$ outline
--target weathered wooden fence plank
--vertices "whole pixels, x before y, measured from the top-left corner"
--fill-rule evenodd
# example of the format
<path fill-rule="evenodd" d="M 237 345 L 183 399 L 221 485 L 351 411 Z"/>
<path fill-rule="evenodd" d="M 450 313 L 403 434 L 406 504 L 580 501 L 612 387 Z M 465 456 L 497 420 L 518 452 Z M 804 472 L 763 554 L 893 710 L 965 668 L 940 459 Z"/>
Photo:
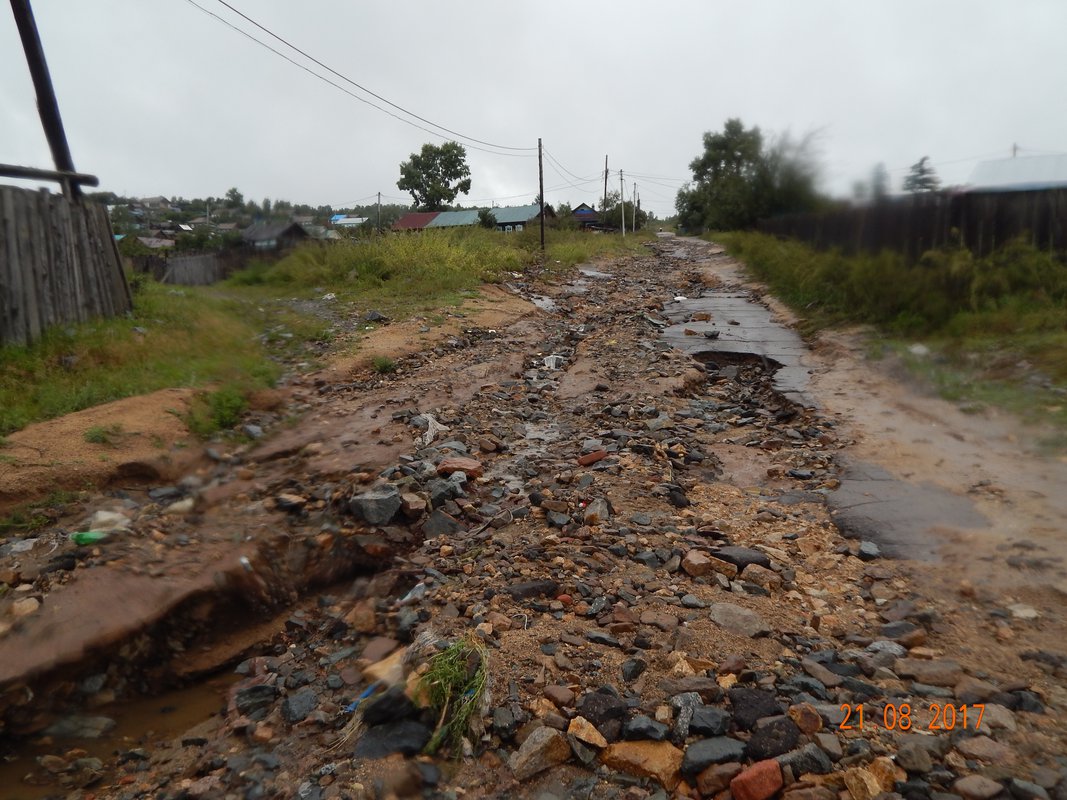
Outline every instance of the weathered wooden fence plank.
<path fill-rule="evenodd" d="M 105 209 L 99 205 L 38 191 L 0 185 L 0 344 L 26 344 L 38 338 L 52 325 L 84 321 L 91 318 L 121 314 L 132 308 L 131 298 Z"/>
<path fill-rule="evenodd" d="M 763 232 L 799 239 L 818 249 L 839 248 L 848 253 L 894 250 L 917 260 L 926 250 L 958 243 L 982 257 L 1015 238 L 1026 237 L 1036 247 L 1057 252 L 1067 252 L 1067 188 L 1040 191 L 978 192 L 901 199 L 861 208 L 841 209 L 822 213 L 789 215 L 762 221 L 758 227 Z"/>

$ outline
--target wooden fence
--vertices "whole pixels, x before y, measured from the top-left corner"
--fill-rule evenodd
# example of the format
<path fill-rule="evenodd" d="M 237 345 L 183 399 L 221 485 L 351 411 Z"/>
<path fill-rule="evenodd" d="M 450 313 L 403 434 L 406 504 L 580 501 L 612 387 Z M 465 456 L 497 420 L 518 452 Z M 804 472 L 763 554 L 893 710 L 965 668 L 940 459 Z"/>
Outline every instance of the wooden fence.
<path fill-rule="evenodd" d="M 762 221 L 758 228 L 764 232 L 801 240 L 818 249 L 839 248 L 850 254 L 860 252 L 875 253 L 885 249 L 902 252 L 915 260 L 931 248 L 960 244 L 982 257 L 1014 239 L 1026 236 L 1036 248 L 1067 253 L 1067 189 L 1050 189 L 1041 191 L 979 192 L 918 196 L 885 202 L 866 207 L 844 209 L 821 213 L 789 215 Z"/>
<path fill-rule="evenodd" d="M 83 200 L 73 201 L 46 191 L 0 185 L 0 344 L 25 344 L 36 340 L 49 326 L 82 322 L 99 316 L 115 316 L 131 310 L 132 303 L 105 206 Z"/>
<path fill-rule="evenodd" d="M 219 282 L 243 267 L 249 254 L 241 248 L 223 251 L 200 253 L 180 253 L 160 255 L 154 254 L 130 257 L 130 262 L 134 272 L 148 274 L 161 283 L 180 285 L 207 285 Z"/>

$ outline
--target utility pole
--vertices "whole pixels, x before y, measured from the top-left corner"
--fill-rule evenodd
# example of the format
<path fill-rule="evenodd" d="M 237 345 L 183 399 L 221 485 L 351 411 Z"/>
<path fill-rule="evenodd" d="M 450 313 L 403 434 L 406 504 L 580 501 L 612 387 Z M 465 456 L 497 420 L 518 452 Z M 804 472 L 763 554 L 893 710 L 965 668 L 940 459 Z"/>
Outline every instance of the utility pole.
<path fill-rule="evenodd" d="M 606 207 L 607 189 L 609 172 L 608 169 L 608 156 L 606 153 L 605 157 L 604 180 L 604 188 L 602 204 L 602 211 Z"/>
<path fill-rule="evenodd" d="M 57 171 L 75 173 L 74 166 L 62 122 L 57 101 L 45 58 L 42 45 L 29 0 L 11 0 L 12 11 L 17 25 L 36 94 L 39 114 Z M 68 198 L 75 199 L 80 196 L 79 184 L 67 177 L 61 183 Z"/>
<path fill-rule="evenodd" d="M 623 172 L 621 169 L 619 173 L 620 177 L 620 205 L 622 224 L 622 235 L 625 239 L 626 231 L 626 227 L 624 195 L 624 185 Z"/>
<path fill-rule="evenodd" d="M 542 152 L 542 141 L 540 137 L 538 139 L 538 156 L 539 178 L 540 222 L 540 248 L 544 253 L 545 247 L 545 207 Z"/>
<path fill-rule="evenodd" d="M 636 232 L 636 221 L 637 199 L 637 184 L 635 181 L 633 188 L 633 202 L 632 223 L 631 230 Z"/>
<path fill-rule="evenodd" d="M 1017 154 L 1018 147 L 1017 144 L 1013 144 L 1012 153 L 1012 159 L 1016 158 Z"/>
<path fill-rule="evenodd" d="M 381 221 L 381 193 L 380 190 L 377 194 L 377 230 L 379 234 L 382 232 Z"/>

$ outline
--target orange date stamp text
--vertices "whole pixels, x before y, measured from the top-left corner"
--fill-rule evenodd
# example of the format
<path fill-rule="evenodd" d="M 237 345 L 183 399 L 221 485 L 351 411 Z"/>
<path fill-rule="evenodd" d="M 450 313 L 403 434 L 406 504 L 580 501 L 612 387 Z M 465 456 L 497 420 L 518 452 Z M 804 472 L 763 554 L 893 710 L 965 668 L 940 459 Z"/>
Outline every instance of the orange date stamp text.
<path fill-rule="evenodd" d="M 980 728 L 985 709 L 985 704 L 965 704 L 959 705 L 935 703 L 927 704 L 926 709 L 933 717 L 924 725 L 913 719 L 913 707 L 910 703 L 890 704 L 879 710 L 867 711 L 863 704 L 842 704 L 839 709 L 846 715 L 837 727 L 841 730 L 864 730 L 865 724 L 878 725 L 888 730 L 908 731 L 914 729 L 923 729 L 933 731 L 950 731 L 960 728 L 968 728 L 972 726 L 976 730 Z"/>

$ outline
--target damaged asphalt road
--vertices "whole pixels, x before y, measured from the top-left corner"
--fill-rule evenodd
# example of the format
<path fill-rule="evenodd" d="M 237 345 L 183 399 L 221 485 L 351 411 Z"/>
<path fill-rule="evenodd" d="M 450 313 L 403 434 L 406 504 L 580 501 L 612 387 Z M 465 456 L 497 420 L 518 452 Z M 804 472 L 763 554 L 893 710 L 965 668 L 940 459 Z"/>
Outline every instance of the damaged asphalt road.
<path fill-rule="evenodd" d="M 213 452 L 213 463 L 172 486 L 100 495 L 84 514 L 108 513 L 114 536 L 81 548 L 54 532 L 54 546 L 3 551 L 0 711 L 8 746 L 28 736 L 49 750 L 19 776 L 58 796 L 363 798 L 392 796 L 592 798 L 707 797 L 869 800 L 888 793 L 908 798 L 1065 798 L 1064 658 L 1054 642 L 1039 648 L 1047 610 L 987 595 L 980 586 L 937 581 L 910 562 L 882 558 L 886 542 L 842 537 L 826 499 L 841 487 L 849 439 L 807 393 L 804 343 L 775 332 L 772 350 L 744 346 L 742 302 L 762 308 L 758 296 L 717 276 L 722 253 L 705 242 L 665 239 L 644 255 L 596 265 L 561 283 L 521 276 L 508 288 L 537 303 L 507 327 L 472 329 L 404 360 L 395 375 L 307 376 L 291 387 L 290 404 L 303 415 L 295 427 L 276 426 L 260 445 Z M 118 742 L 107 760 L 79 753 L 77 736 L 106 735 L 112 702 L 221 670 L 237 673 L 215 715 L 178 738 Z M 430 756 L 418 755 L 456 708 L 428 709 L 433 657 L 458 641 L 471 644 L 468 676 L 486 679 L 464 738 Z M 697 301 L 710 291 L 734 306 Z"/>

